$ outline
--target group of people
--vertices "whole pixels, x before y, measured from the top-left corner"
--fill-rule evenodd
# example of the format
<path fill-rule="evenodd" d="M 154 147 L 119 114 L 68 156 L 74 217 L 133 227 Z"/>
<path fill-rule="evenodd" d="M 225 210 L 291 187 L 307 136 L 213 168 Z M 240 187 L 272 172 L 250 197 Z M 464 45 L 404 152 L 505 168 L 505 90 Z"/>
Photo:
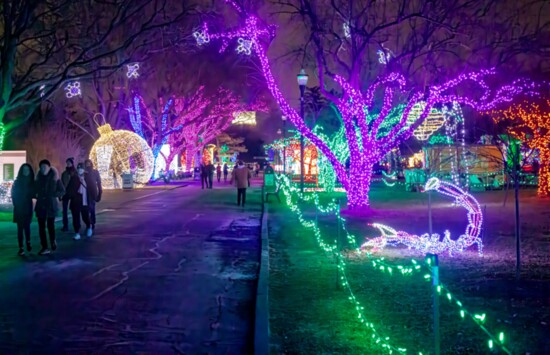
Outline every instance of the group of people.
<path fill-rule="evenodd" d="M 211 161 L 207 164 L 201 162 L 200 169 L 201 185 L 203 190 L 206 186 L 207 189 L 213 189 L 214 171 L 217 175 L 217 179 L 218 183 L 221 182 L 222 171 L 223 169 L 224 182 L 227 183 L 227 177 L 229 173 L 229 168 L 226 162 L 224 165 L 222 170 L 222 166 L 218 163 L 215 168 Z"/>
<path fill-rule="evenodd" d="M 58 171 L 45 159 L 39 162 L 39 170 L 35 177 L 33 167 L 29 164 L 22 164 L 12 188 L 12 199 L 14 207 L 13 220 L 17 225 L 17 232 L 19 248 L 18 255 L 25 255 L 23 239 L 25 239 L 27 252 L 31 252 L 30 226 L 33 218 L 33 199 L 35 199 L 34 212 L 38 221 L 39 233 L 41 248 L 38 255 L 46 255 L 57 249 L 56 239 L 55 222 L 59 209 L 59 202 L 62 201 L 63 219 L 63 226 L 62 231 L 68 232 L 68 210 L 71 210 L 74 233 L 73 239 L 80 240 L 81 219 L 86 227 L 85 233 L 87 237 L 91 237 L 94 232 L 96 220 L 95 205 L 101 200 L 102 192 L 101 179 L 98 171 L 94 169 L 92 161 L 88 160 L 75 166 L 73 158 L 67 158 L 66 163 L 66 168 L 60 177 Z"/>

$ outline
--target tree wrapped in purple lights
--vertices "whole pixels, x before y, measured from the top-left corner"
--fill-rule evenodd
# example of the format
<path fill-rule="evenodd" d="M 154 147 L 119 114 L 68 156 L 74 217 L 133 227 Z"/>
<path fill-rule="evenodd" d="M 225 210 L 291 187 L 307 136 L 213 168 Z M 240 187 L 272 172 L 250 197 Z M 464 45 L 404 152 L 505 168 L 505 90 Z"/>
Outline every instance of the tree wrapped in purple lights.
<path fill-rule="evenodd" d="M 503 102 L 509 102 L 517 95 L 523 93 L 532 93 L 537 86 L 533 83 L 523 80 L 517 80 L 496 90 L 492 89 L 488 82 L 488 78 L 496 73 L 494 69 L 486 69 L 461 75 L 440 85 L 436 85 L 420 90 L 410 89 L 403 75 L 396 72 L 381 75 L 365 88 L 365 84 L 360 79 L 361 61 L 353 63 L 359 66 L 347 79 L 340 75 L 331 73 L 326 67 L 326 62 L 320 54 L 317 59 L 317 68 L 322 92 L 340 113 L 350 154 L 349 170 L 330 148 L 328 144 L 310 129 L 296 110 L 292 108 L 281 92 L 273 76 L 270 61 L 267 55 L 269 44 L 275 35 L 274 26 L 265 25 L 258 17 L 247 13 L 233 1 L 225 0 L 240 12 L 244 22 L 242 26 L 225 32 L 211 33 L 205 23 L 194 38 L 208 38 L 208 41 L 198 41 L 198 46 L 217 40 L 222 42 L 220 52 L 224 52 L 233 41 L 238 53 L 255 54 L 260 62 L 261 70 L 271 93 L 279 105 L 282 112 L 295 126 L 299 132 L 319 148 L 332 165 L 338 179 L 347 192 L 349 208 L 368 207 L 370 201 L 368 196 L 374 165 L 401 142 L 409 138 L 424 121 L 434 107 L 454 102 L 472 107 L 478 110 L 487 110 Z M 388 120 L 395 107 L 401 104 L 405 105 L 400 117 L 388 128 Z M 340 87 L 340 94 L 335 94 L 325 89 L 325 75 Z M 409 116 L 413 107 L 422 103 L 423 109 L 416 119 L 411 122 Z M 319 39 L 313 38 L 314 44 Z"/>

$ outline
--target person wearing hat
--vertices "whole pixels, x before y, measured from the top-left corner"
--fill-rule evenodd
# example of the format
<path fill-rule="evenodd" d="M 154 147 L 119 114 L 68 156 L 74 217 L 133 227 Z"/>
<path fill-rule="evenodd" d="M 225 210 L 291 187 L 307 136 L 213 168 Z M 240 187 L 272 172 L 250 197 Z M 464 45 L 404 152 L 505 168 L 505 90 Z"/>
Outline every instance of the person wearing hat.
<path fill-rule="evenodd" d="M 95 169 L 92 160 L 86 159 L 84 164 L 86 173 L 85 177 L 89 191 L 90 196 L 89 205 L 90 218 L 91 226 L 92 230 L 95 230 L 96 218 L 96 203 L 99 203 L 101 201 L 102 193 L 102 186 L 101 177 L 99 171 Z"/>
<path fill-rule="evenodd" d="M 55 219 L 59 210 L 58 201 L 65 194 L 65 190 L 56 169 L 52 167 L 49 161 L 45 159 L 39 162 L 39 170 L 35 182 L 35 195 L 36 199 L 35 212 L 38 220 L 41 249 L 38 255 L 46 255 L 52 253 L 48 248 L 48 244 L 46 236 L 46 226 L 48 231 L 51 249 L 53 251 L 57 250 L 55 231 Z"/>
<path fill-rule="evenodd" d="M 70 200 L 70 208 L 73 219 L 73 224 L 75 235 L 73 239 L 76 240 L 80 240 L 81 218 L 86 227 L 86 234 L 88 238 L 92 236 L 93 233 L 91 225 L 89 208 L 91 201 L 91 190 L 88 185 L 89 181 L 85 167 L 83 163 L 79 163 L 77 167 L 77 174 L 72 176 L 68 185 L 67 194 Z"/>
<path fill-rule="evenodd" d="M 61 180 L 66 191 L 72 176 L 76 175 L 76 171 L 74 163 L 74 158 L 71 157 L 66 160 L 66 167 L 65 171 L 61 174 Z M 64 232 L 68 232 L 68 210 L 70 200 L 67 192 L 62 199 L 62 216 L 63 226 L 61 230 Z"/>

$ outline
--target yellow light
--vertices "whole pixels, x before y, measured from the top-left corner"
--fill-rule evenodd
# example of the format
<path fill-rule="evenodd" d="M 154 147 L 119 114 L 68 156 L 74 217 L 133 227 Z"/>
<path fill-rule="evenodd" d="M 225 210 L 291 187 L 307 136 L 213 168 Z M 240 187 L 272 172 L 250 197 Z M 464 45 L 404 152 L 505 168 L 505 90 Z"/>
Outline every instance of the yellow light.
<path fill-rule="evenodd" d="M 428 140 L 432 134 L 442 127 L 445 122 L 445 118 L 443 114 L 439 111 L 432 108 L 430 112 L 424 121 L 413 133 L 416 138 L 421 141 Z M 426 102 L 419 102 L 414 105 L 409 114 L 407 118 L 407 125 L 409 126 L 415 123 L 422 114 L 426 106 Z"/>
<path fill-rule="evenodd" d="M 91 150 L 90 157 L 100 174 L 104 188 L 109 189 L 118 188 L 122 188 L 122 174 L 127 173 L 133 173 L 134 177 L 134 181 L 137 186 L 142 186 L 148 182 L 153 172 L 154 164 L 154 159 L 152 151 L 145 140 L 135 133 L 127 130 L 117 130 L 113 131 L 109 123 L 99 127 L 100 138 L 96 141 Z"/>
<path fill-rule="evenodd" d="M 254 111 L 239 111 L 241 112 L 237 112 L 233 113 L 234 121 L 233 119 L 232 124 L 239 125 L 256 125 L 256 112 Z"/>

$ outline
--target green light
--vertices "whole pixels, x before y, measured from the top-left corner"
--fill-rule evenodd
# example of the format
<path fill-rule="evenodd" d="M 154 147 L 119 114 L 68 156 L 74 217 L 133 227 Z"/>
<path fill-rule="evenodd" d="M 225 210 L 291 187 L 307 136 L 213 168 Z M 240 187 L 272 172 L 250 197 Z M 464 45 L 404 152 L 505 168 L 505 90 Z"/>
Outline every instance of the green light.
<path fill-rule="evenodd" d="M 489 348 L 492 349 L 493 349 L 494 343 L 493 345 L 493 340 L 489 340 L 488 343 Z"/>
<path fill-rule="evenodd" d="M 505 333 L 501 332 L 499 334 L 499 341 L 502 343 L 504 343 L 504 334 Z"/>

